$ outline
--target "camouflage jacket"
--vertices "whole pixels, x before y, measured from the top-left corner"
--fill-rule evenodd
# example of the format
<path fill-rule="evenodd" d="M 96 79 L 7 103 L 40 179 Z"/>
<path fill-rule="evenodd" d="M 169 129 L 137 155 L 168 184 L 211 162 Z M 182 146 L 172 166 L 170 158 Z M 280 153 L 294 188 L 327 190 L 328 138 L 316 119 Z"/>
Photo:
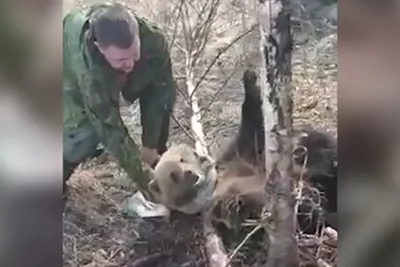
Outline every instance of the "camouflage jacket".
<path fill-rule="evenodd" d="M 120 161 L 121 166 L 127 171 L 130 177 L 140 176 L 142 170 L 137 147 L 129 135 L 119 113 L 119 95 L 121 91 L 124 98 L 132 102 L 139 97 L 143 131 L 142 142 L 144 146 L 155 149 L 159 137 L 163 117 L 170 115 L 175 99 L 175 82 L 172 75 L 172 68 L 166 40 L 158 28 L 142 18 L 138 18 L 141 43 L 141 58 L 135 65 L 134 69 L 128 74 L 122 74 L 110 67 L 91 42 L 86 37 L 86 33 L 89 26 L 89 19 L 88 10 L 83 9 L 68 13 L 63 19 L 63 123 L 64 129 L 78 127 L 89 123 L 96 129 L 105 148 Z"/>

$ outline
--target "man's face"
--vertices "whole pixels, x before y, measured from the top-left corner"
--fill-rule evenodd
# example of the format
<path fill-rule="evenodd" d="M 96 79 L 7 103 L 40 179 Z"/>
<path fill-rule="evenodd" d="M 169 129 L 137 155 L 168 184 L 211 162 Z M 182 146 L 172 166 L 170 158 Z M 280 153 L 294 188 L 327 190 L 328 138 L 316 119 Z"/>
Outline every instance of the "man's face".
<path fill-rule="evenodd" d="M 111 66 L 113 68 L 128 73 L 132 70 L 136 63 L 140 58 L 140 42 L 139 38 L 135 38 L 134 43 L 133 41 L 132 46 L 126 49 L 122 49 L 116 46 L 112 45 L 107 47 L 103 47 L 97 43 L 95 44 L 99 49 L 100 53 L 102 53 L 104 57 Z"/>

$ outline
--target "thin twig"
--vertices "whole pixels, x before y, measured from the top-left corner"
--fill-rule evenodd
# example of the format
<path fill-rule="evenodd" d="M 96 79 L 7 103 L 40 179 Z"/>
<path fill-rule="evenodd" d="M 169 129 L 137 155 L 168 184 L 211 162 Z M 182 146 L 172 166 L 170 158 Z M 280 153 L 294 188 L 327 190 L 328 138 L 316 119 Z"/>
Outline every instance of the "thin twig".
<path fill-rule="evenodd" d="M 189 45 L 188 50 L 191 51 L 192 49 L 193 41 L 192 36 L 193 38 L 193 31 L 192 26 L 190 22 L 191 22 L 190 17 L 188 5 L 187 2 L 189 1 L 184 1 L 184 15 L 187 17 L 185 18 L 187 23 L 188 37 L 190 38 L 190 47 Z"/>
<path fill-rule="evenodd" d="M 182 89 L 177 86 L 176 88 L 176 92 L 178 93 L 181 98 L 182 102 L 183 100 L 183 104 L 184 104 L 189 108 L 191 108 L 191 106 L 189 102 L 187 100 L 185 94 L 182 90 Z M 183 78 L 181 79 L 185 79 L 186 81 L 186 77 L 185 77 Z"/>
<path fill-rule="evenodd" d="M 203 23 L 197 23 L 197 25 L 196 29 L 192 38 L 193 42 L 197 40 L 200 40 L 200 44 L 198 46 L 196 50 L 194 50 L 192 58 L 193 64 L 197 64 L 196 63 L 198 59 L 202 54 L 208 42 L 211 29 L 215 19 L 218 9 L 219 6 L 221 2 L 220 0 L 215 0 L 212 4 L 210 8 L 210 10 L 206 19 L 205 19 Z"/>
<path fill-rule="evenodd" d="M 138 0 L 138 2 L 142 5 L 146 7 L 146 10 L 150 13 L 153 18 L 156 18 L 157 17 L 155 13 L 154 14 L 152 7 L 151 9 L 148 3 L 148 1 L 142 0 Z"/>
<path fill-rule="evenodd" d="M 107 261 L 109 261 L 115 257 L 122 249 L 122 247 L 120 247 L 114 251 L 108 258 Z"/>
<path fill-rule="evenodd" d="M 186 48 L 189 48 L 190 46 L 190 39 L 189 41 L 190 34 L 189 36 L 188 31 L 186 23 L 184 18 L 183 7 L 185 5 L 182 5 L 179 10 L 180 12 L 181 18 L 180 22 L 181 21 L 183 33 Z M 185 3 L 185 1 L 182 2 Z"/>
<path fill-rule="evenodd" d="M 302 148 L 304 149 L 305 153 L 305 158 L 302 167 L 300 177 L 298 183 L 298 189 L 296 200 L 297 198 L 296 203 L 294 209 L 294 211 L 296 215 L 298 214 L 298 210 L 301 198 L 302 198 L 302 194 L 304 187 L 304 182 L 303 177 L 305 173 L 306 167 L 306 165 L 308 161 L 308 152 L 307 148 L 303 146 Z M 297 220 L 297 216 L 295 216 L 295 220 Z M 296 224 L 297 226 L 297 223 Z"/>
<path fill-rule="evenodd" d="M 158 252 L 150 255 L 147 255 L 136 260 L 131 264 L 127 266 L 131 267 L 138 267 L 153 266 L 158 262 L 160 262 L 160 258 L 167 256 L 165 252 Z"/>
<path fill-rule="evenodd" d="M 178 26 L 178 22 L 181 16 L 181 13 L 179 12 L 176 18 L 174 28 L 172 37 L 171 41 L 169 45 L 169 50 L 171 49 L 175 42 L 175 40 L 177 33 Z M 181 0 L 179 4 L 180 5 L 177 5 L 176 9 L 180 9 L 184 2 L 184 0 Z M 174 9 L 173 14 L 175 14 L 176 10 L 175 11 Z M 169 28 L 169 25 L 168 26 Z"/>
<path fill-rule="evenodd" d="M 196 138 L 185 129 L 185 128 L 173 114 L 171 117 L 177 125 L 180 129 L 181 128 L 186 135 L 195 142 L 196 140 Z"/>
<path fill-rule="evenodd" d="M 227 267 L 231 262 L 235 256 L 244 245 L 257 231 L 263 227 L 263 225 L 262 224 L 258 224 L 251 232 L 249 232 L 243 240 L 232 253 L 229 258 L 227 264 L 223 267 Z"/>
<path fill-rule="evenodd" d="M 214 102 L 217 98 L 217 97 L 222 91 L 225 87 L 226 85 L 236 72 L 237 70 L 236 68 L 229 76 L 229 77 L 225 79 L 224 83 L 220 87 L 213 96 L 209 103 L 206 107 L 202 109 L 203 111 L 201 115 L 202 117 L 205 116 L 205 115 L 210 107 Z"/>
<path fill-rule="evenodd" d="M 178 19 L 175 18 L 176 12 L 178 12 L 177 18 L 178 17 L 179 19 L 180 15 L 179 11 L 185 0 L 179 0 L 179 1 L 174 7 L 173 11 L 171 12 L 171 16 L 170 16 L 168 21 L 164 27 L 164 29 L 169 29 L 172 18 L 174 18 L 175 24 L 176 25 L 178 25 Z"/>
<path fill-rule="evenodd" d="M 201 83 L 210 71 L 211 69 L 220 57 L 222 55 L 231 47 L 237 42 L 245 36 L 251 32 L 255 29 L 256 29 L 257 25 L 253 25 L 250 29 L 239 35 L 234 39 L 233 38 L 232 42 L 220 50 L 216 56 L 214 58 L 211 63 L 203 74 L 198 82 L 197 82 L 195 87 L 192 93 L 193 94 L 189 96 L 190 99 L 192 96 L 196 91 L 200 85 Z"/>
<path fill-rule="evenodd" d="M 173 45 L 178 48 L 181 52 L 188 56 L 189 54 L 189 52 L 184 48 L 180 45 L 178 43 L 174 42 Z"/>

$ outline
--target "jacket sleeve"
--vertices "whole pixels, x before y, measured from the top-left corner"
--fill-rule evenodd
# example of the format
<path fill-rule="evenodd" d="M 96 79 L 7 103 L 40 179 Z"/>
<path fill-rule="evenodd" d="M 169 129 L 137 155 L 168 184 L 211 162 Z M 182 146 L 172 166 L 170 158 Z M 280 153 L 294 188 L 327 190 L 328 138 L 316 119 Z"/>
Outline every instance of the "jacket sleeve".
<path fill-rule="evenodd" d="M 96 129 L 104 146 L 119 162 L 121 166 L 128 174 L 131 179 L 138 185 L 139 189 L 146 188 L 149 180 L 148 172 L 144 170 L 140 159 L 138 148 L 130 136 L 120 116 L 118 104 L 111 98 L 110 91 L 114 88 L 105 88 L 109 85 L 102 79 L 96 78 L 89 70 L 85 70 L 78 80 L 79 86 L 87 114 L 91 122 Z"/>
<path fill-rule="evenodd" d="M 153 69 L 154 76 L 155 76 L 153 80 L 139 96 L 140 107 L 141 111 L 141 123 L 143 131 L 142 136 L 142 145 L 149 148 L 156 148 L 162 128 L 162 124 L 165 117 L 169 117 L 171 115 L 176 98 L 176 84 L 173 77 L 171 61 L 166 42 L 164 41 L 158 54 L 156 57 L 152 58 L 150 64 Z"/>

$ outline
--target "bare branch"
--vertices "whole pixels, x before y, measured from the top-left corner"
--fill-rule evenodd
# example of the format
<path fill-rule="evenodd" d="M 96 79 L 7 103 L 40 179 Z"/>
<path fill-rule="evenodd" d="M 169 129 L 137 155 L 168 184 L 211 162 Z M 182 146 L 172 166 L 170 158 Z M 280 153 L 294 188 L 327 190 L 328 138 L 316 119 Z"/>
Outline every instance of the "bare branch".
<path fill-rule="evenodd" d="M 224 82 L 220 87 L 214 94 L 212 98 L 208 104 L 207 106 L 202 109 L 203 113 L 201 114 L 202 118 L 206 114 L 210 107 L 214 102 L 217 98 L 220 93 L 224 89 L 226 85 L 236 72 L 237 69 L 234 69 L 234 71 L 232 71 L 228 78 L 226 78 Z"/>
<path fill-rule="evenodd" d="M 189 52 L 184 48 L 175 42 L 172 44 L 180 50 L 180 51 L 186 55 L 186 57 L 189 57 Z"/>
<path fill-rule="evenodd" d="M 189 49 L 190 47 L 190 36 L 187 24 L 186 24 L 187 22 L 184 17 L 184 10 L 183 12 L 185 0 L 183 0 L 183 4 L 181 6 L 179 10 L 180 10 L 180 14 L 183 33 L 186 48 Z M 189 50 L 188 50 L 189 52 L 191 51 Z"/>
<path fill-rule="evenodd" d="M 177 91 L 183 102 L 188 108 L 191 108 L 191 106 L 188 100 L 185 99 L 185 95 L 181 89 L 179 88 L 177 88 Z M 184 78 L 185 80 L 187 79 L 185 78 Z"/>
<path fill-rule="evenodd" d="M 197 25 L 192 38 L 193 42 L 198 42 L 196 49 L 195 50 L 193 46 L 193 60 L 196 61 L 200 56 L 203 52 L 209 39 L 209 35 L 217 13 L 219 5 L 220 5 L 221 1 L 219 0 L 214 0 L 211 4 L 211 6 L 207 17 L 201 24 L 200 22 L 201 18 L 199 16 L 198 18 Z"/>
<path fill-rule="evenodd" d="M 233 259 L 234 257 L 245 244 L 256 232 L 262 228 L 262 225 L 260 224 L 255 227 L 254 228 L 253 230 L 249 232 L 243 240 L 232 253 L 229 258 L 228 261 L 228 262 L 225 267 L 227 267 Z"/>
<path fill-rule="evenodd" d="M 194 5 L 192 1 L 188 1 L 190 2 L 188 3 L 191 8 L 196 12 L 199 17 L 201 11 L 202 10 L 200 10 Z"/>
<path fill-rule="evenodd" d="M 169 46 L 169 50 L 171 49 L 175 42 L 175 40 L 179 23 L 178 22 L 181 16 L 181 13 L 179 12 L 175 21 L 172 37 Z M 173 12 L 173 17 L 176 11 L 181 9 L 184 2 L 184 0 L 180 0 L 180 1 L 176 7 Z M 169 26 L 169 22 L 167 26 L 166 28 L 170 27 Z M 171 19 L 170 20 L 171 22 Z"/>
<path fill-rule="evenodd" d="M 153 18 L 157 18 L 156 17 L 155 13 L 154 13 L 152 8 L 151 8 L 146 0 L 138 0 L 138 1 L 141 5 L 145 6 L 147 11 L 150 13 Z"/>
<path fill-rule="evenodd" d="M 220 57 L 231 47 L 242 38 L 251 32 L 255 29 L 257 25 L 253 25 L 250 29 L 239 35 L 235 38 L 232 41 L 232 42 L 220 50 L 216 56 L 214 58 L 203 74 L 200 78 L 201 79 L 197 82 L 193 92 L 195 93 L 200 85 L 211 69 Z"/>
<path fill-rule="evenodd" d="M 189 132 L 186 129 L 174 115 L 171 116 L 174 121 L 183 132 L 194 142 L 196 142 L 196 138 Z"/>
<path fill-rule="evenodd" d="M 171 21 L 172 21 L 176 22 L 173 24 L 177 25 L 178 24 L 177 21 L 178 21 L 175 16 L 177 11 L 178 13 L 178 18 L 180 15 L 180 10 L 185 0 L 179 0 L 175 5 L 170 17 L 164 28 L 164 29 L 168 29 L 170 25 Z"/>

